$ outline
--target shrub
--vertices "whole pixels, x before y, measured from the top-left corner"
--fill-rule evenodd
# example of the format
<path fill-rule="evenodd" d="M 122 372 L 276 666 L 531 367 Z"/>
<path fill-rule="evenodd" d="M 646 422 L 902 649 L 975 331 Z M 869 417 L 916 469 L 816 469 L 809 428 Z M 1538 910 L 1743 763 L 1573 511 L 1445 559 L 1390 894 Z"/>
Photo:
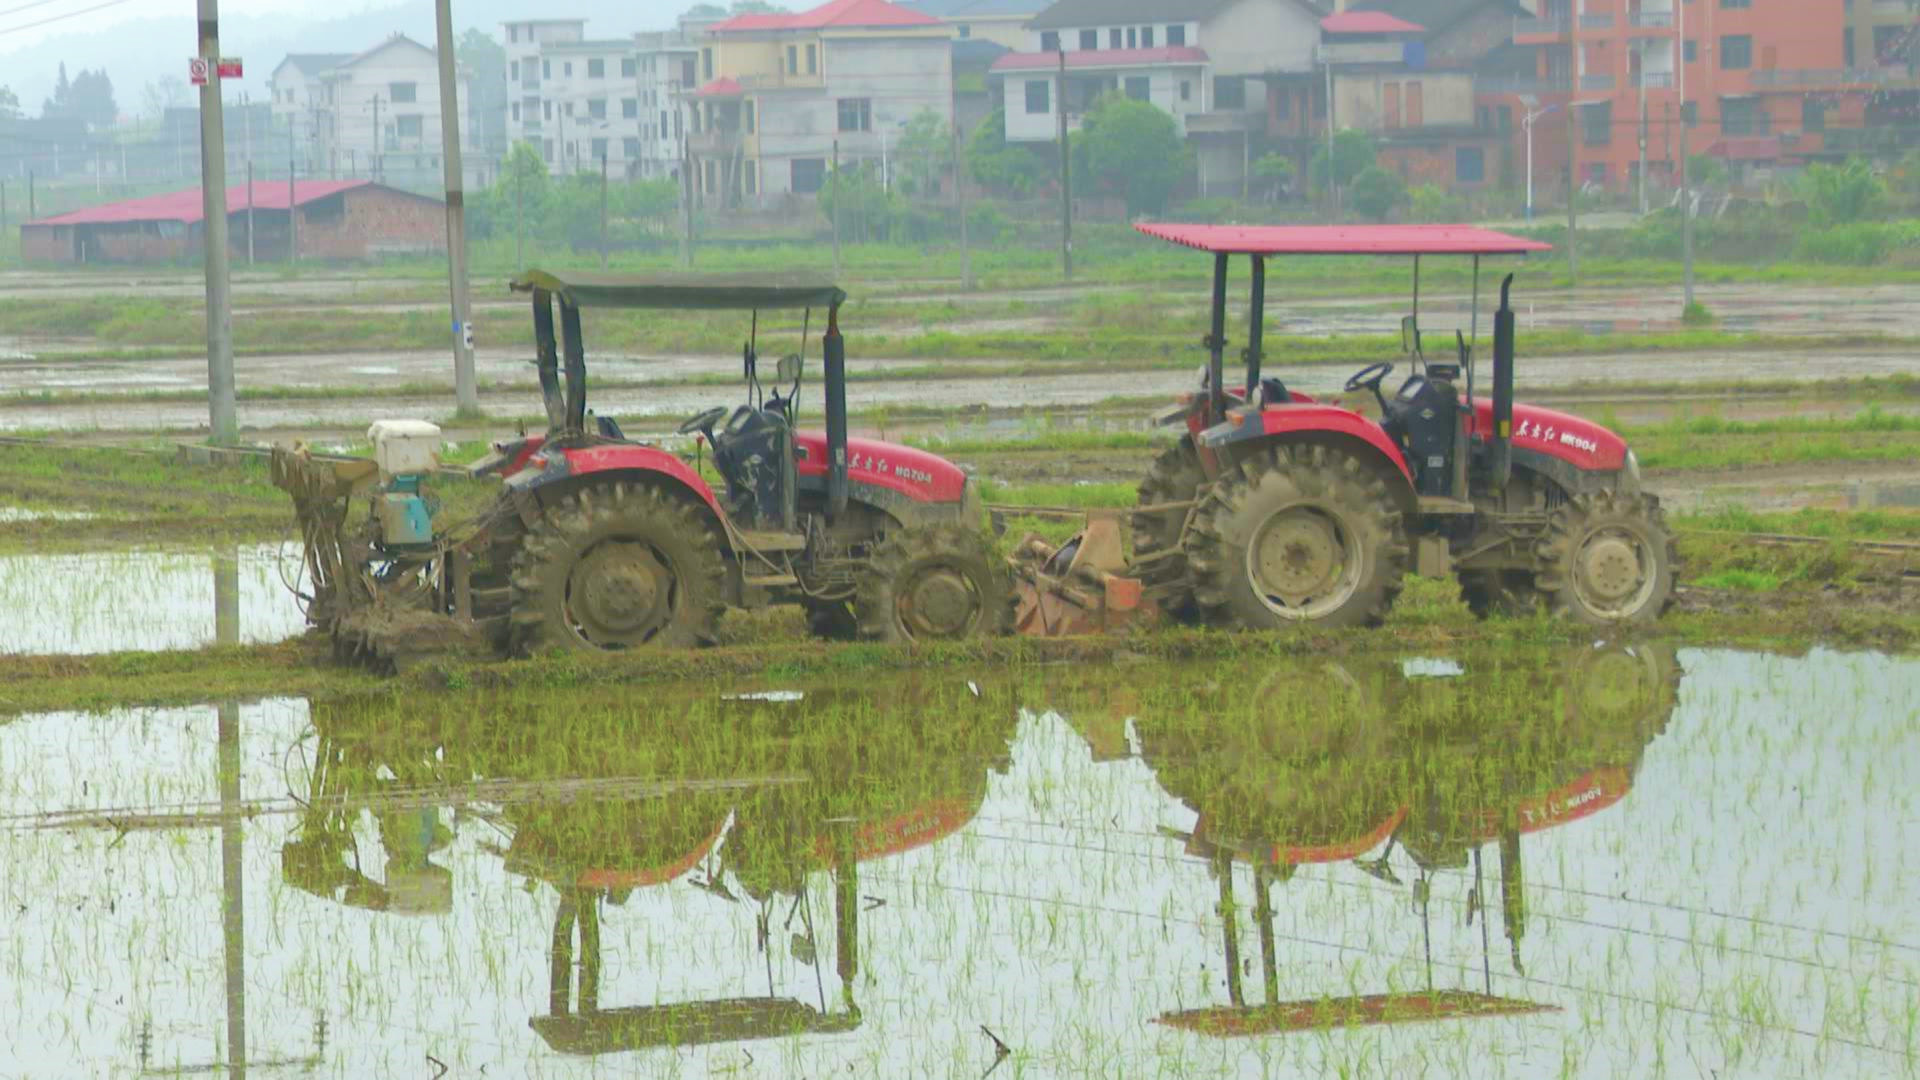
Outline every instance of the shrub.
<path fill-rule="evenodd" d="M 975 244 L 997 244 L 1010 228 L 1009 219 L 997 204 L 990 202 L 981 202 L 968 207 L 969 242 Z"/>
<path fill-rule="evenodd" d="M 1383 221 L 1405 195 L 1405 187 L 1398 175 L 1377 166 L 1369 166 L 1355 177 L 1352 186 L 1352 204 L 1357 213 L 1376 221 Z"/>
<path fill-rule="evenodd" d="M 1411 189 L 1408 193 L 1410 205 L 1409 215 L 1412 221 L 1423 222 L 1449 223 L 1467 220 L 1470 216 L 1466 198 L 1455 195 L 1436 185 L 1422 184 Z"/>
<path fill-rule="evenodd" d="M 1863 266 L 1877 264 L 1888 256 L 1896 244 L 1897 230 L 1891 227 L 1874 223 L 1854 223 L 1823 229 L 1810 229 L 1803 232 L 1793 249 L 1795 258 L 1803 261 Z"/>
<path fill-rule="evenodd" d="M 1681 316 L 1681 322 L 1688 326 L 1709 326 L 1715 322 L 1716 318 L 1704 304 L 1696 300 L 1686 303 Z"/>

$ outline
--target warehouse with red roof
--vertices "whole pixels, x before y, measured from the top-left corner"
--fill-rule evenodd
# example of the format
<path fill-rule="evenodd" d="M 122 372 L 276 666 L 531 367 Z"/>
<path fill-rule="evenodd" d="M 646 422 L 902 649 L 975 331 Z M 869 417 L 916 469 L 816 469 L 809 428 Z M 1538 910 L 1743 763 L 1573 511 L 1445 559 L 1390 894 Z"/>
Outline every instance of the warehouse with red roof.
<path fill-rule="evenodd" d="M 359 260 L 389 255 L 445 252 L 445 208 L 439 200 L 364 180 L 302 180 L 290 186 L 284 181 L 262 181 L 227 188 L 230 244 L 236 261 L 246 259 L 250 239 L 255 260 L 285 261 L 291 244 L 297 259 Z M 203 252 L 203 194 L 195 188 L 86 208 L 21 224 L 22 257 L 30 262 L 78 264 L 187 262 L 197 260 Z"/>

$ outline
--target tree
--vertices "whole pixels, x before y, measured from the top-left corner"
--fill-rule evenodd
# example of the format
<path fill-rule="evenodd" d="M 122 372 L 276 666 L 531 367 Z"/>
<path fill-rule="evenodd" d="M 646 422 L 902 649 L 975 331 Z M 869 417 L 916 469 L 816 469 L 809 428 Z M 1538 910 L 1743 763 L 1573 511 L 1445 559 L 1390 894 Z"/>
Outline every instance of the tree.
<path fill-rule="evenodd" d="M 680 18 L 685 19 L 699 20 L 724 18 L 727 14 L 726 9 L 716 4 L 702 2 L 690 7 Z"/>
<path fill-rule="evenodd" d="M 734 15 L 747 14 L 783 14 L 788 13 L 788 9 L 762 0 L 734 0 L 729 9 L 729 13 Z"/>
<path fill-rule="evenodd" d="M 1398 175 L 1376 165 L 1370 165 L 1354 177 L 1350 190 L 1353 208 L 1361 215 L 1382 222 L 1405 195 L 1405 185 Z"/>
<path fill-rule="evenodd" d="M 1186 152 L 1173 117 L 1148 102 L 1110 93 L 1097 100 L 1084 118 L 1079 138 L 1073 141 L 1077 158 L 1089 175 L 1122 192 L 1130 215 L 1163 210 L 1185 169 Z"/>
<path fill-rule="evenodd" d="M 518 195 L 529 201 L 536 200 L 544 196 L 549 186 L 550 176 L 545 160 L 530 142 L 523 140 L 514 142 L 503 160 L 500 175 L 509 196 Z"/>
<path fill-rule="evenodd" d="M 1296 167 L 1292 159 L 1278 153 L 1267 153 L 1253 163 L 1253 173 L 1265 189 L 1269 201 L 1277 201 L 1290 190 L 1296 175 Z"/>
<path fill-rule="evenodd" d="M 910 119 L 894 150 L 895 159 L 896 185 L 904 194 L 930 195 L 951 164 L 952 156 L 952 141 L 949 127 L 931 108 L 921 110 Z"/>
<path fill-rule="evenodd" d="M 17 95 L 8 86 L 0 85 L 0 120 L 11 120 L 20 119 L 22 112 Z"/>
<path fill-rule="evenodd" d="M 461 120 L 475 129 L 469 134 L 475 145 L 483 151 L 490 152 L 504 144 L 508 109 L 507 62 L 504 48 L 490 35 L 476 28 L 468 28 L 456 42 L 455 51 L 458 64 L 468 71 L 469 115 Z"/>
<path fill-rule="evenodd" d="M 1808 204 L 1810 223 L 1821 228 L 1859 221 L 1874 213 L 1886 196 L 1886 186 L 1865 160 L 1855 157 L 1838 166 L 1815 164 L 1808 166 L 1800 181 L 1801 192 Z"/>
<path fill-rule="evenodd" d="M 111 82 L 104 68 L 90 71 L 83 69 L 73 81 L 70 91 L 70 106 L 73 116 L 92 132 L 111 128 L 117 122 L 119 112 Z"/>
<path fill-rule="evenodd" d="M 1005 112 L 997 108 L 976 129 L 966 143 L 965 153 L 968 171 L 974 180 L 991 191 L 1001 195 L 1020 196 L 1030 194 L 1050 168 L 1039 156 L 1023 148 L 1009 145 L 1005 137 Z"/>
<path fill-rule="evenodd" d="M 1336 183 L 1343 189 L 1353 183 L 1360 173 L 1375 164 L 1377 153 L 1373 138 L 1367 133 L 1352 129 L 1343 129 L 1334 136 L 1333 147 Z M 1327 163 L 1327 151 L 1323 146 L 1312 159 L 1309 170 L 1314 190 L 1326 191 Z"/>
<path fill-rule="evenodd" d="M 163 118 L 167 110 L 185 104 L 186 92 L 178 79 L 162 78 L 148 82 L 143 89 L 142 97 L 145 114 L 157 120 Z"/>
<path fill-rule="evenodd" d="M 1727 177 L 1727 171 L 1721 159 L 1705 154 L 1692 154 L 1687 157 L 1688 183 L 1693 188 L 1711 188 L 1723 184 Z"/>

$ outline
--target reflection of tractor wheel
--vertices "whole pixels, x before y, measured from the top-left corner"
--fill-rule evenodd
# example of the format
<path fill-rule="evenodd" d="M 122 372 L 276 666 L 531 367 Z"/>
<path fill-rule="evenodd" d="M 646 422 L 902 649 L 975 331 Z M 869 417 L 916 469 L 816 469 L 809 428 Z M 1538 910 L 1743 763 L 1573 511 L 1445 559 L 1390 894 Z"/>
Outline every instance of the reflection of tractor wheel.
<path fill-rule="evenodd" d="M 1238 475 L 1224 475 L 1201 505 L 1188 538 L 1188 562 L 1199 605 L 1211 620 L 1256 628 L 1274 628 L 1305 621 L 1335 627 L 1380 622 L 1401 590 L 1408 555 L 1403 521 L 1383 481 L 1350 455 L 1318 446 L 1280 447 L 1244 463 Z"/>
<path fill-rule="evenodd" d="M 1677 558 L 1674 542 L 1656 498 L 1650 495 L 1605 492 L 1579 496 L 1552 512 L 1547 533 L 1535 551 L 1543 567 L 1535 580 L 1555 611 L 1581 622 L 1599 624 L 1653 621 L 1671 602 Z"/>
<path fill-rule="evenodd" d="M 523 654 L 557 648 L 618 649 L 644 645 L 685 646 L 712 642 L 718 617 L 724 609 L 723 566 L 714 532 L 698 512 L 680 500 L 645 487 L 616 484 L 578 491 L 548 509 L 527 535 L 512 571 L 513 645 Z"/>
<path fill-rule="evenodd" d="M 1162 602 L 1162 609 L 1178 618 L 1190 619 L 1196 614 L 1184 556 L 1178 547 L 1188 514 L 1187 508 L 1151 513 L 1134 513 L 1131 520 L 1134 565 L 1141 581 L 1148 587 L 1172 585 L 1173 589 Z M 1179 444 L 1161 453 L 1138 487 L 1138 506 L 1191 501 L 1206 479 L 1190 440 L 1183 438 Z M 1164 552 L 1164 557 L 1147 559 Z"/>
<path fill-rule="evenodd" d="M 849 641 L 858 637 L 859 623 L 849 603 L 843 600 L 824 601 L 806 601 L 805 608 L 809 632 L 815 637 L 831 641 Z"/>
<path fill-rule="evenodd" d="M 1474 615 L 1483 619 L 1495 616 L 1522 618 L 1535 614 L 1541 604 L 1541 596 L 1535 587 L 1532 574 L 1527 570 L 1494 570 L 1462 571 L 1459 575 L 1461 597 Z"/>
<path fill-rule="evenodd" d="M 1004 572 L 978 533 L 958 524 L 894 531 L 876 544 L 857 582 L 855 606 L 862 638 L 894 642 L 968 638 L 1005 632 L 1011 609 Z"/>
<path fill-rule="evenodd" d="M 1672 647 L 1662 643 L 1612 644 L 1575 652 L 1565 672 L 1569 709 L 1598 726 L 1632 726 L 1636 733 L 1649 738 L 1664 731 L 1676 703 L 1682 673 Z"/>

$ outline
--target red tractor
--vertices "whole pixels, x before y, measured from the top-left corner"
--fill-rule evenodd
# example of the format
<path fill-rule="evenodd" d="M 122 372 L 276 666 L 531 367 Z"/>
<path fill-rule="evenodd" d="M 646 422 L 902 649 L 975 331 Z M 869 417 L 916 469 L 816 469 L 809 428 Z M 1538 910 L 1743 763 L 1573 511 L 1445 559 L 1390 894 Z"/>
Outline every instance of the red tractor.
<path fill-rule="evenodd" d="M 1418 318 L 1419 259 L 1431 255 L 1471 256 L 1477 321 L 1479 258 L 1547 250 L 1548 245 L 1487 230 L 1455 226 L 1260 227 L 1148 224 L 1139 232 L 1213 254 L 1209 359 L 1201 388 L 1158 415 L 1160 424 L 1184 424 L 1187 433 L 1158 459 L 1139 487 L 1140 506 L 1133 513 L 1134 575 L 1165 610 L 1201 621 L 1258 628 L 1309 622 L 1337 626 L 1379 622 L 1390 608 L 1409 569 L 1424 576 L 1458 576 L 1466 602 L 1478 613 L 1529 611 L 1541 605 L 1588 623 L 1632 623 L 1656 619 L 1671 597 L 1676 555 L 1657 497 L 1643 491 L 1636 459 L 1619 435 L 1579 417 L 1513 402 L 1514 322 L 1507 277 L 1494 323 L 1491 393 L 1476 393 L 1472 347 L 1459 331 L 1444 358 L 1425 354 Z M 1373 392 L 1380 419 L 1293 392 L 1262 368 L 1267 258 L 1337 254 L 1401 255 L 1414 257 L 1414 311 L 1402 321 L 1402 340 L 1413 370 L 1391 398 L 1381 389 L 1394 364 L 1376 362 L 1353 375 L 1345 389 Z M 1244 385 L 1226 385 L 1228 266 L 1235 255 L 1251 263 Z"/>
<path fill-rule="evenodd" d="M 433 647 L 433 629 L 462 625 L 515 652 L 709 643 L 726 606 L 804 605 L 818 634 L 892 641 L 955 638 L 1000 631 L 1009 611 L 1003 565 L 991 553 L 976 489 L 959 467 L 919 449 L 848 436 L 839 287 L 805 275 L 561 275 L 530 271 L 511 284 L 530 296 L 547 431 L 502 442 L 470 472 L 501 477 L 504 487 L 491 509 L 470 523 L 437 524 L 421 484 L 435 468 L 438 428 L 414 421 L 374 425 L 375 460 L 337 463 L 277 450 L 274 478 L 293 495 L 307 545 L 309 620 L 330 630 L 338 642 L 396 661 Z M 700 436 L 690 453 L 627 438 L 613 419 L 588 412 L 581 310 L 594 307 L 743 310 L 756 313 L 742 354 L 747 401 L 708 409 L 679 425 L 680 434 Z M 814 308 L 823 310 L 824 433 L 797 428 L 807 331 Z M 761 310 L 805 310 L 800 351 L 777 360 L 770 385 L 763 383 L 756 331 Z M 349 505 L 362 493 L 371 495 L 372 514 L 350 526 Z M 723 485 L 717 489 L 701 474 L 703 445 Z"/>

